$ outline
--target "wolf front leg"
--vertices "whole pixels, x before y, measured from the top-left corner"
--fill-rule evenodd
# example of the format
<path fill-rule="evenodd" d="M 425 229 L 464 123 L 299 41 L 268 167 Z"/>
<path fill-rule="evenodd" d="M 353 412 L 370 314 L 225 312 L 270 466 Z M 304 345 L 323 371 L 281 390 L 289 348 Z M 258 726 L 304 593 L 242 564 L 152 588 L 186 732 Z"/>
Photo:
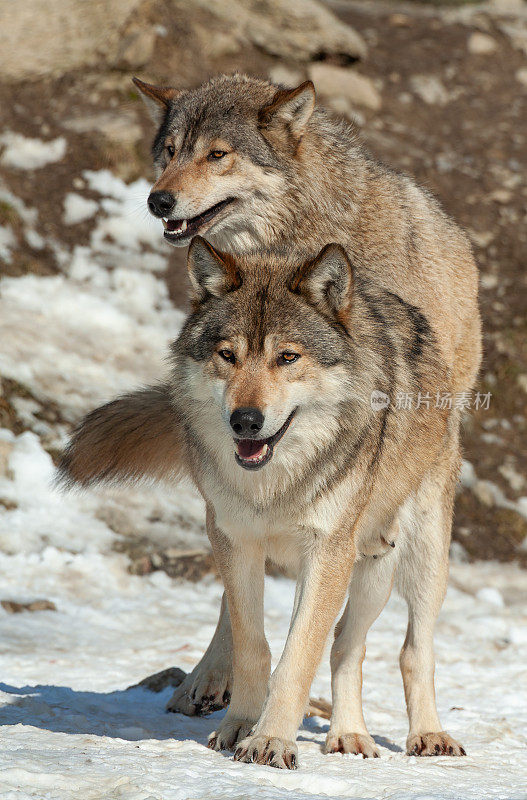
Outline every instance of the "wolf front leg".
<path fill-rule="evenodd" d="M 261 542 L 246 540 L 242 543 L 231 539 L 216 527 L 213 512 L 207 509 L 207 528 L 216 561 L 224 583 L 232 631 L 233 655 L 233 671 L 232 690 L 229 708 L 219 727 L 209 736 L 209 747 L 216 750 L 232 750 L 236 743 L 247 735 L 259 717 L 265 698 L 270 671 L 271 655 L 264 631 L 264 595 L 265 553 Z"/>
<path fill-rule="evenodd" d="M 365 758 L 380 756 L 377 748 L 365 725 L 362 709 L 362 665 L 366 651 L 365 644 L 367 632 L 384 607 L 391 592 L 397 555 L 397 551 L 391 550 L 379 560 L 366 556 L 353 567 L 348 603 L 335 631 L 335 639 L 331 653 L 332 685 L 333 704 L 330 727 L 325 746 L 325 753 L 338 752 L 360 754 Z"/>
<path fill-rule="evenodd" d="M 466 754 L 464 748 L 442 729 L 436 707 L 434 680 L 435 664 L 433 642 L 434 627 L 445 595 L 448 575 L 448 560 L 453 502 L 459 457 L 456 438 L 450 449 L 446 447 L 437 463 L 424 479 L 419 489 L 407 504 L 405 539 L 396 573 L 397 587 L 407 602 L 409 615 L 407 633 L 400 657 L 400 662 L 409 719 L 409 735 L 407 741 L 407 751 L 409 755 L 427 756 L 446 755 L 461 756 Z"/>
<path fill-rule="evenodd" d="M 348 532 L 339 532 L 327 535 L 313 535 L 313 540 L 304 558 L 298 583 L 291 625 L 283 654 L 270 680 L 268 695 L 260 718 L 253 733 L 241 742 L 235 752 L 235 759 L 247 762 L 255 762 L 281 768 L 295 769 L 297 762 L 296 734 L 307 704 L 309 691 L 315 672 L 320 660 L 328 634 L 344 600 L 354 558 L 354 547 Z"/>

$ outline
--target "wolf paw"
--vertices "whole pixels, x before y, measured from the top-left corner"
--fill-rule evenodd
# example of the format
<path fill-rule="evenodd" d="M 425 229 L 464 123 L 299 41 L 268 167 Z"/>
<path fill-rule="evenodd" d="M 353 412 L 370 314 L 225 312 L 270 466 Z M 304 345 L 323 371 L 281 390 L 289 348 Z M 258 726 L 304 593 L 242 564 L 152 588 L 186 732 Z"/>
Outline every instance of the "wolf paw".
<path fill-rule="evenodd" d="M 209 737 L 208 744 L 209 748 L 217 751 L 226 750 L 233 750 L 237 742 L 247 737 L 255 723 L 256 722 L 241 718 L 234 718 L 230 720 L 225 718 L 217 731 L 212 732 Z"/>
<path fill-rule="evenodd" d="M 379 758 L 380 754 L 372 737 L 366 734 L 353 733 L 335 734 L 330 732 L 327 736 L 324 749 L 325 754 L 336 753 L 348 753 L 360 755 L 364 758 Z"/>
<path fill-rule="evenodd" d="M 410 735 L 407 740 L 407 754 L 413 756 L 466 756 L 466 752 L 463 747 L 445 732 L 433 732 L 417 735 Z"/>
<path fill-rule="evenodd" d="M 196 668 L 190 673 L 185 678 L 175 691 L 166 707 L 167 711 L 184 714 L 190 716 L 204 716 L 228 706 L 230 701 L 230 687 L 231 679 L 230 674 L 222 668 L 218 670 L 204 670 L 199 663 Z"/>
<path fill-rule="evenodd" d="M 297 769 L 297 764 L 298 752 L 296 744 L 291 741 L 286 741 L 279 738 L 258 735 L 248 737 L 239 743 L 234 755 L 234 760 L 240 761 L 248 763 L 253 762 L 281 769 Z"/>

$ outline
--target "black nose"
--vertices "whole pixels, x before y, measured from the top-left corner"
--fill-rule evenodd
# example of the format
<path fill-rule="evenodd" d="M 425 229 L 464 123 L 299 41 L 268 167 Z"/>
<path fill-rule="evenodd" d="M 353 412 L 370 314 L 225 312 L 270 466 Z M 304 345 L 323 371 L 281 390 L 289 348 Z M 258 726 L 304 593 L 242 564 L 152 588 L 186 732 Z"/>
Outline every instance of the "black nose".
<path fill-rule="evenodd" d="M 243 438 L 255 438 L 264 425 L 264 415 L 257 408 L 239 408 L 232 413 L 230 419 L 230 424 L 232 429 L 237 436 Z"/>
<path fill-rule="evenodd" d="M 168 216 L 174 207 L 175 203 L 175 198 L 169 191 L 157 191 L 152 193 L 151 193 L 148 199 L 148 208 L 153 215 L 157 217 L 164 217 Z"/>

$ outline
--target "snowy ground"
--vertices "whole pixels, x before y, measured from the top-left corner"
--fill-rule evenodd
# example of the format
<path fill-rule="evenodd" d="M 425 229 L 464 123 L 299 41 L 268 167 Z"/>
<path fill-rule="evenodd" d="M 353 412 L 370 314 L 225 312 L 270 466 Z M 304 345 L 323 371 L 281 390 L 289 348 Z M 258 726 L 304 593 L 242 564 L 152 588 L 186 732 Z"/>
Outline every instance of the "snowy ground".
<path fill-rule="evenodd" d="M 365 703 L 367 722 L 381 748 L 382 759 L 363 761 L 360 757 L 321 754 L 327 723 L 320 719 L 307 720 L 299 735 L 300 769 L 292 773 L 233 762 L 227 754 L 212 753 L 205 744 L 219 714 L 203 720 L 163 712 L 170 690 L 157 695 L 142 689 L 125 691 L 125 687 L 152 672 L 176 664 L 188 670 L 201 655 L 213 631 L 222 588 L 216 581 L 174 583 L 161 571 L 142 578 L 127 574 L 125 556 L 99 552 L 89 537 L 90 519 L 85 508 L 77 521 L 86 533 L 85 549 L 74 554 L 50 545 L 0 557 L 0 596 L 23 601 L 43 597 L 54 602 L 58 610 L 12 615 L 0 611 L 1 658 L 0 711 L 2 759 L 0 790 L 1 798 L 125 798 L 129 800 L 195 800 L 207 798 L 338 798 L 478 798 L 519 798 L 527 796 L 526 742 L 527 738 L 525 576 L 511 566 L 454 564 L 451 584 L 437 630 L 437 685 L 441 718 L 446 728 L 467 747 L 467 759 L 415 759 L 403 754 L 407 723 L 396 656 L 404 635 L 405 618 L 403 602 L 394 596 L 370 634 L 365 673 Z M 275 661 L 285 640 L 294 587 L 285 579 L 267 579 L 266 625 Z M 326 656 L 312 691 L 315 696 L 329 697 L 329 670 Z M 36 517 L 25 525 L 43 530 Z M 96 531 L 95 542 L 104 545 L 102 531 Z M 56 525 L 61 526 L 61 510 L 56 504 Z"/>
<path fill-rule="evenodd" d="M 177 333 L 182 315 L 171 306 L 162 277 L 167 254 L 157 225 L 144 214 L 145 180 L 127 186 L 105 170 L 79 176 L 65 205 L 64 225 L 92 218 L 91 245 L 67 251 L 60 242 L 51 242 L 62 274 L 50 277 L 31 275 L 0 280 L 0 373 L 30 390 L 30 397 L 18 396 L 16 411 L 28 430 L 19 437 L 0 429 L 0 600 L 30 601 L 41 597 L 55 603 L 57 610 L 12 615 L 0 607 L 0 718 L 1 741 L 0 798 L 170 800 L 213 798 L 399 798 L 421 800 L 459 798 L 518 800 L 527 796 L 527 688 L 526 574 L 509 565 L 453 563 L 451 584 L 437 630 L 437 683 L 440 711 L 445 728 L 463 743 L 469 754 L 466 759 L 418 759 L 405 757 L 406 717 L 397 659 L 405 628 L 404 604 L 394 596 L 371 633 L 365 670 L 366 720 L 381 747 L 381 760 L 321 754 L 327 722 L 309 719 L 299 734 L 301 769 L 291 773 L 240 763 L 206 749 L 206 740 L 217 721 L 163 714 L 169 691 L 158 695 L 126 687 L 151 673 L 174 664 L 189 670 L 203 652 L 215 625 L 222 587 L 211 579 L 195 584 L 172 581 L 162 572 L 140 577 L 129 575 L 125 556 L 114 553 L 115 542 L 132 533 L 147 533 L 162 542 L 193 547 L 203 544 L 203 503 L 189 487 L 61 496 L 50 488 L 53 469 L 49 452 L 64 445 L 68 425 L 89 409 L 121 391 L 162 375 L 167 343 Z M 294 589 L 286 579 L 267 579 L 267 628 L 275 662 L 285 638 Z M 0 199 L 18 208 L 28 240 L 39 246 L 38 214 L 0 186 Z M 326 656 L 311 694 L 329 699 L 329 670 Z M 0 255 L 8 260 L 15 242 L 9 227 L 0 228 Z M 41 149 L 33 143 L 27 146 L 38 161 L 58 157 L 54 147 Z M 51 403 L 60 409 L 60 421 L 53 422 L 40 412 Z M 83 202 L 76 193 L 84 187 L 99 199 Z M 9 159 L 16 159 L 22 144 L 11 138 Z M 464 469 L 467 485 L 474 483 L 470 468 Z"/>

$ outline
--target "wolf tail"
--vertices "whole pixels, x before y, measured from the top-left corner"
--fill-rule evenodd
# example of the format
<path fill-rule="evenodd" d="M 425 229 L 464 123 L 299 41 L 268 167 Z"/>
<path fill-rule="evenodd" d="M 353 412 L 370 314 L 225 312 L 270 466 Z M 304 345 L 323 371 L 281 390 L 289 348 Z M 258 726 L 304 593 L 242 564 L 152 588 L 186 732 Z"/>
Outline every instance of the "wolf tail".
<path fill-rule="evenodd" d="M 76 485 L 85 487 L 99 483 L 114 483 L 133 482 L 149 479 L 167 479 L 181 477 L 185 471 L 181 427 L 177 412 L 171 402 L 168 386 L 162 384 L 144 388 L 122 396 L 94 410 L 85 417 L 74 432 L 59 464 L 56 483 L 67 488 Z"/>

